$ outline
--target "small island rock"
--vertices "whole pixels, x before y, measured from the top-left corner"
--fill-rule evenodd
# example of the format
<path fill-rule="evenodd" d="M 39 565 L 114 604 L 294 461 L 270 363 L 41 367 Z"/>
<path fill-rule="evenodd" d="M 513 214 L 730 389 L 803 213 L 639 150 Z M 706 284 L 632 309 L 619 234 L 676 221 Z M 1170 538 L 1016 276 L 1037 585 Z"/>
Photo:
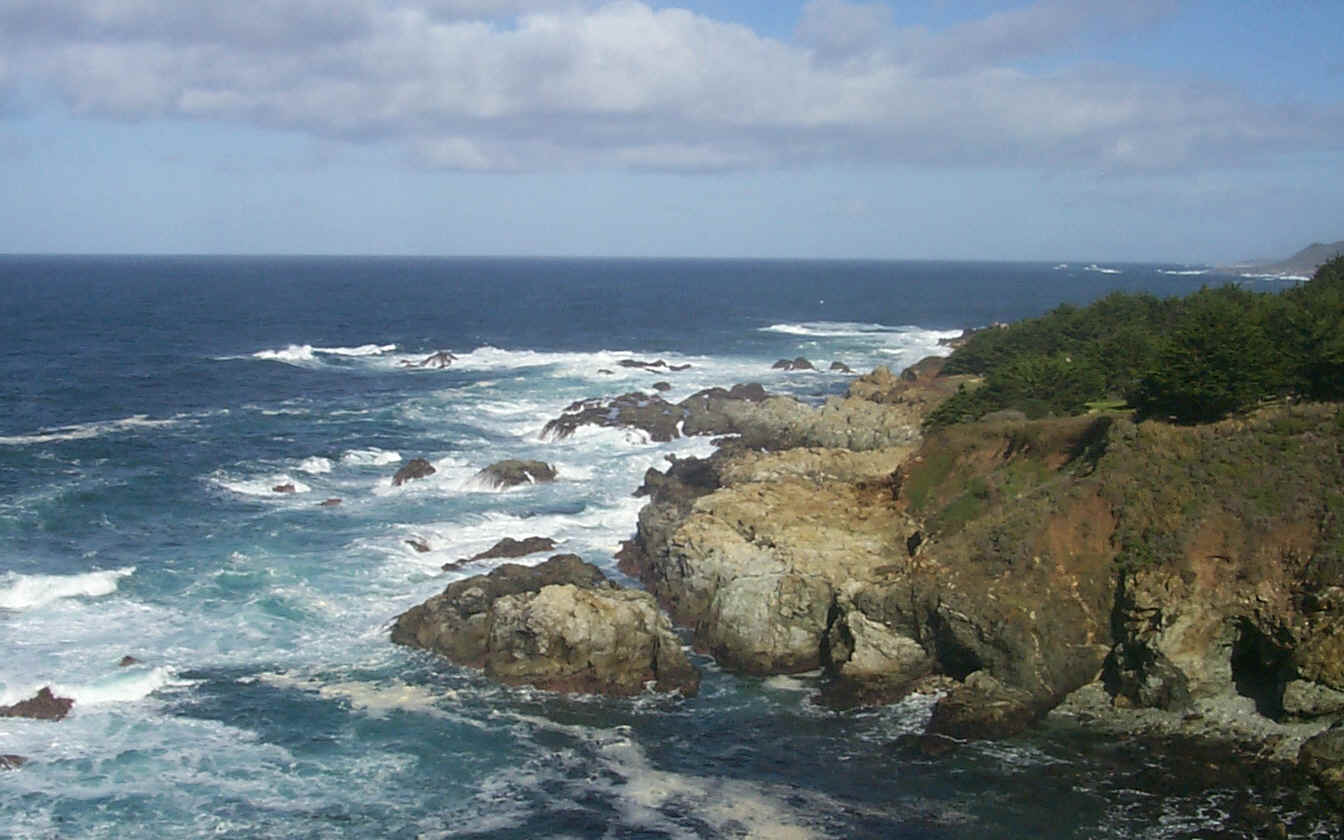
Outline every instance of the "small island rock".
<path fill-rule="evenodd" d="M 475 475 L 474 480 L 491 487 L 500 489 L 523 484 L 533 484 L 551 482 L 556 478 L 556 470 L 551 465 L 535 460 L 508 459 L 490 465 Z"/>
<path fill-rule="evenodd" d="M 429 461 L 423 458 L 415 458 L 403 465 L 395 474 L 392 480 L 392 486 L 400 486 L 409 480 L 418 479 L 434 474 L 437 470 Z"/>
<path fill-rule="evenodd" d="M 606 579 L 601 570 L 573 555 L 558 555 L 534 567 L 506 564 L 485 575 L 477 575 L 451 584 L 445 591 L 397 617 L 390 636 L 395 643 L 429 649 L 460 665 L 481 668 L 489 677 L 511 684 L 528 684 L 549 690 L 629 696 L 643 692 L 651 684 L 657 691 L 679 691 L 688 696 L 698 691 L 699 674 L 688 661 L 667 617 L 659 611 L 651 594 L 620 588 Z"/>
<path fill-rule="evenodd" d="M 74 703 L 74 699 L 55 696 L 49 687 L 42 687 L 34 697 L 8 706 L 0 706 L 0 717 L 23 717 L 46 720 L 60 720 L 67 716 Z"/>

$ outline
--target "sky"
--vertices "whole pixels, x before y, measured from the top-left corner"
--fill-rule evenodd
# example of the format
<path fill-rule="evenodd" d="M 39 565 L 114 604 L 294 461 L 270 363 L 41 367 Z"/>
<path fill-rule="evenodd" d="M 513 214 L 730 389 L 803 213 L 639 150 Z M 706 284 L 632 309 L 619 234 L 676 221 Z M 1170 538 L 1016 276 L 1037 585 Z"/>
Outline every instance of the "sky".
<path fill-rule="evenodd" d="M 526 0 L 0 0 L 0 253 L 152 253 L 491 255 L 1153 261 L 1207 263 L 1287 256 L 1310 242 L 1344 239 L 1344 4 L 1338 0 L 953 2 Z"/>

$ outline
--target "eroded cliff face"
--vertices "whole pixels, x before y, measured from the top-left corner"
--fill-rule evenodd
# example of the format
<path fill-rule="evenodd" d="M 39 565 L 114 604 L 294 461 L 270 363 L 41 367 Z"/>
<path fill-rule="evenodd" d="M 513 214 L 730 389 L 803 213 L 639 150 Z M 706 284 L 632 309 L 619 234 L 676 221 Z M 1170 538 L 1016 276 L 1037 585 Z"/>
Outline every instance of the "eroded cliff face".
<path fill-rule="evenodd" d="M 976 424 L 948 429 L 913 447 L 797 449 L 716 456 L 712 465 L 679 463 L 673 471 L 700 475 L 699 484 L 655 479 L 625 569 L 640 576 L 680 623 L 693 627 L 695 644 L 729 666 L 752 674 L 827 668 L 835 699 L 882 703 L 934 673 L 964 681 L 946 701 L 961 710 L 995 710 L 996 735 L 1032 720 L 1078 689 L 1094 685 L 1112 707 L 1150 707 L 1184 713 L 1222 699 L 1253 706 L 1264 719 L 1314 720 L 1319 731 L 1344 710 L 1344 559 L 1344 429 L 1335 406 L 1280 406 L 1246 419 L 1204 427 L 1180 428 L 1109 417 Z"/>

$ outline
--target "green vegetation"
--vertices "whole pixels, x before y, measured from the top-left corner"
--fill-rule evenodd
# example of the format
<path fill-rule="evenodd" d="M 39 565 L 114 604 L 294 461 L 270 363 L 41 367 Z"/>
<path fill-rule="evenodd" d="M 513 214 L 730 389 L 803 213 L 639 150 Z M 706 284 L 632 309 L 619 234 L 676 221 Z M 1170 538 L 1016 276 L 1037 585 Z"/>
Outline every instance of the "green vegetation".
<path fill-rule="evenodd" d="M 983 376 L 979 387 L 963 387 L 924 421 L 929 430 L 978 419 L 992 412 L 1013 409 L 1033 418 L 1079 414 L 1101 405 L 1111 410 L 1126 404 L 1143 417 L 1169 418 L 1181 423 L 1208 422 L 1254 406 L 1263 401 L 1287 396 L 1330 401 L 1344 398 L 1344 257 L 1337 257 L 1319 268 L 1311 281 L 1279 294 L 1251 292 L 1234 286 L 1202 290 L 1184 298 L 1160 299 L 1153 296 L 1115 293 L 1086 307 L 1061 306 L 1041 317 L 978 332 L 952 354 L 943 373 Z"/>

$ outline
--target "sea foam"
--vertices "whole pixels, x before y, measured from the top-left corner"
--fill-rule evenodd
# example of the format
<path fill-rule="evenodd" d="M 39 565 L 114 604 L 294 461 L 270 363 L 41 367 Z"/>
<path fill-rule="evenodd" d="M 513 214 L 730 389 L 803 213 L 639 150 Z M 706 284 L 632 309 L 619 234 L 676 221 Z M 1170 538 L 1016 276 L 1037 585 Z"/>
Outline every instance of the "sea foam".
<path fill-rule="evenodd" d="M 100 597 L 116 591 L 120 579 L 132 575 L 136 567 L 127 567 L 119 569 L 99 571 L 70 575 L 29 575 L 9 573 L 0 578 L 0 609 L 19 611 L 36 608 L 62 599 L 80 597 Z"/>
<path fill-rule="evenodd" d="M 107 421 L 99 421 L 41 430 L 32 434 L 9 436 L 0 436 L 0 445 L 19 446 L 42 443 L 87 439 L 115 433 L 169 427 L 180 423 L 181 419 L 151 419 L 144 415 L 135 415 L 123 419 Z"/>

